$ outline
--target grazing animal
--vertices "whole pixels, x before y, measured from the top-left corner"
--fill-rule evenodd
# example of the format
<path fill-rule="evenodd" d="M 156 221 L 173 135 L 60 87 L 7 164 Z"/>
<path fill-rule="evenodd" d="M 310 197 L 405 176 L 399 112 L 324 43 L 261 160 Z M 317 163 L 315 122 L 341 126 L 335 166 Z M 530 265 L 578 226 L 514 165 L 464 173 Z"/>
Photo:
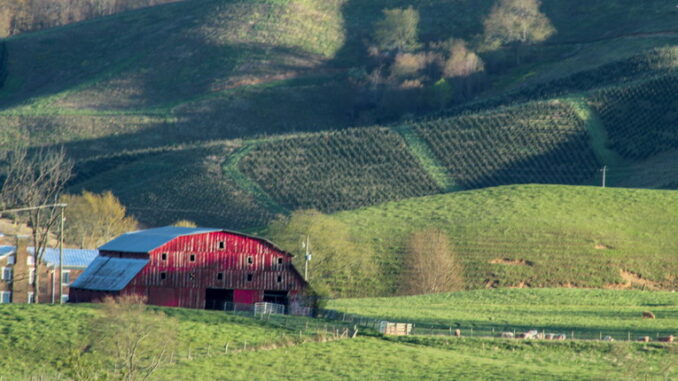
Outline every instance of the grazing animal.
<path fill-rule="evenodd" d="M 661 342 L 665 342 L 672 343 L 674 342 L 675 337 L 671 335 L 670 335 L 666 337 L 659 337 L 657 340 Z"/>
<path fill-rule="evenodd" d="M 651 319 L 655 319 L 655 315 L 651 312 L 649 311 L 645 311 L 642 313 L 642 317 L 645 318 Z"/>
<path fill-rule="evenodd" d="M 610 336 L 605 336 L 603 339 L 603 341 L 607 341 L 610 342 L 615 341 L 613 340 L 615 339 Z"/>
<path fill-rule="evenodd" d="M 461 330 L 459 329 L 455 329 L 454 334 L 455 337 L 461 337 Z"/>
<path fill-rule="evenodd" d="M 545 335 L 545 339 L 550 340 L 554 340 L 556 336 L 556 334 L 554 333 L 548 333 Z"/>
<path fill-rule="evenodd" d="M 500 337 L 503 338 L 509 338 L 513 339 L 514 337 L 514 333 L 512 332 L 502 332 Z"/>
<path fill-rule="evenodd" d="M 642 336 L 638 338 L 638 341 L 641 342 L 650 342 L 651 340 L 649 336 Z"/>
<path fill-rule="evenodd" d="M 536 339 L 539 333 L 537 330 L 530 330 L 520 335 L 519 338 L 530 339 Z"/>
<path fill-rule="evenodd" d="M 566 335 L 564 334 L 559 334 L 555 336 L 554 340 L 566 340 Z"/>

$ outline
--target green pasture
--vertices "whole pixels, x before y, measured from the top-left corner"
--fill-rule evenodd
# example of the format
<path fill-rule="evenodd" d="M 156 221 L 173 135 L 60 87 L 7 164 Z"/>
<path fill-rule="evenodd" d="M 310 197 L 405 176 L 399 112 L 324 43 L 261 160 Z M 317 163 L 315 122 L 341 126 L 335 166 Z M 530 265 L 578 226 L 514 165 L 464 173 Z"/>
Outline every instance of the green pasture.
<path fill-rule="evenodd" d="M 450 335 L 450 330 L 461 329 L 463 336 L 495 336 L 503 332 L 524 332 L 533 328 L 548 333 L 561 333 L 581 339 L 599 339 L 608 335 L 619 341 L 636 340 L 639 336 L 662 337 L 670 335 L 678 336 L 678 294 L 671 292 L 625 290 L 561 289 L 503 289 L 481 290 L 402 297 L 343 299 L 332 300 L 327 307 L 341 312 L 390 321 L 414 323 L 416 333 Z M 641 314 L 647 310 L 655 314 L 656 319 L 643 319 Z"/>
<path fill-rule="evenodd" d="M 382 280 L 397 288 L 401 260 L 406 242 L 411 233 L 418 230 L 439 229 L 448 234 L 457 258 L 465 267 L 465 283 L 467 288 L 504 287 L 620 287 L 677 289 L 678 264 L 677 257 L 678 247 L 674 237 L 678 219 L 678 193 L 670 191 L 551 185 L 512 185 L 416 198 L 333 214 L 336 218 L 352 227 L 354 234 L 373 249 L 381 259 L 383 270 Z"/>

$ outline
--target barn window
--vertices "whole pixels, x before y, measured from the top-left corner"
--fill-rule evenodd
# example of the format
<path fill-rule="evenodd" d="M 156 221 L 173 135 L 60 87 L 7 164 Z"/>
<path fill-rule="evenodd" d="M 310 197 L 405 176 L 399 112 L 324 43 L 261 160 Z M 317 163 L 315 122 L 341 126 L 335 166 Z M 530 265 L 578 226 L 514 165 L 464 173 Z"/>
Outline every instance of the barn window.
<path fill-rule="evenodd" d="M 219 241 L 218 247 L 222 250 L 225 249 L 225 242 L 223 241 Z"/>
<path fill-rule="evenodd" d="M 253 274 L 249 273 L 248 275 L 247 273 L 247 281 L 249 282 L 253 280 Z"/>
<path fill-rule="evenodd" d="M 253 264 L 253 258 L 252 256 L 248 256 L 247 259 L 247 263 L 249 264 Z"/>
<path fill-rule="evenodd" d="M 160 280 L 165 280 L 167 277 L 167 273 L 165 272 L 160 272 Z"/>
<path fill-rule="evenodd" d="M 192 263 L 193 262 L 196 260 L 195 254 L 190 254 L 189 259 Z"/>
<path fill-rule="evenodd" d="M 223 272 L 219 272 L 218 274 L 217 272 L 217 280 L 223 280 L 223 274 L 224 276 Z"/>
<path fill-rule="evenodd" d="M 161 255 L 161 259 L 162 261 L 166 261 L 167 259 L 167 253 L 162 253 Z"/>
<path fill-rule="evenodd" d="M 277 282 L 280 283 L 282 282 L 282 277 L 283 276 L 279 275 L 277 277 Z"/>
<path fill-rule="evenodd" d="M 277 263 L 279 264 L 283 264 L 283 258 L 277 258 Z"/>

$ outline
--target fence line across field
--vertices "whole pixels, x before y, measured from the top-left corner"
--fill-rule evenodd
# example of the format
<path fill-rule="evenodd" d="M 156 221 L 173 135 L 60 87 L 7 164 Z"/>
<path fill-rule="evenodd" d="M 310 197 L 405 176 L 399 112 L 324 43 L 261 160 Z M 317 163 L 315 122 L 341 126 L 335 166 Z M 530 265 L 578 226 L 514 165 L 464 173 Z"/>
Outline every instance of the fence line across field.
<path fill-rule="evenodd" d="M 481 327 L 477 326 L 452 323 L 448 325 L 438 324 L 414 323 L 402 320 L 395 322 L 388 318 L 374 318 L 357 315 L 334 310 L 318 310 L 317 317 L 370 328 L 383 333 L 383 327 L 388 323 L 411 324 L 410 334 L 415 335 L 459 336 L 466 337 L 501 337 L 505 333 L 510 333 L 516 338 L 531 331 L 537 331 L 533 338 L 548 337 L 549 333 L 556 337 L 560 336 L 566 339 L 591 340 L 637 341 L 646 337 L 655 342 L 660 338 L 678 334 L 678 332 L 663 330 L 637 330 L 609 329 L 605 330 L 597 329 L 585 330 L 573 328 L 564 328 L 555 329 L 532 325 L 490 324 Z"/>

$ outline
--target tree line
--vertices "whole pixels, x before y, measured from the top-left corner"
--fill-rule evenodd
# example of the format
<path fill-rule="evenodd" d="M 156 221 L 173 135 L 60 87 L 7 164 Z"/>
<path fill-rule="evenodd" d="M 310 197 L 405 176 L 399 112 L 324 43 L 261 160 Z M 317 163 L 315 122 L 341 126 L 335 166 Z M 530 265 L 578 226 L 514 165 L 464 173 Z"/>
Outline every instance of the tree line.
<path fill-rule="evenodd" d="M 64 25 L 96 17 L 106 16 L 119 12 L 166 3 L 176 2 L 182 0 L 0 0 L 0 38 L 7 37 L 26 32 Z"/>

